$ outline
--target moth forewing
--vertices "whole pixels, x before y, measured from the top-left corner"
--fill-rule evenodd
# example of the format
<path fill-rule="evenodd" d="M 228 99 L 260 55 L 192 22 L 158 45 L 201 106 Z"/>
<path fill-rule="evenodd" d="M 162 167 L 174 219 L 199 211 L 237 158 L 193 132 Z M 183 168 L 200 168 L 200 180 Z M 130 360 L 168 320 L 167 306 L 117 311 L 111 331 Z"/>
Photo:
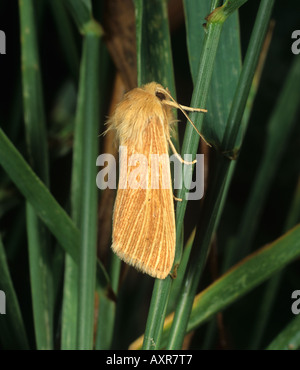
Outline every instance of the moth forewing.
<path fill-rule="evenodd" d="M 113 242 L 112 247 L 115 253 L 127 263 L 156 278 L 164 279 L 169 273 L 172 267 L 175 251 L 175 222 L 171 183 L 169 179 L 169 187 L 164 189 L 166 176 L 170 179 L 170 168 L 159 161 L 152 154 L 160 155 L 164 154 L 168 155 L 168 148 L 162 125 L 157 117 L 153 117 L 144 131 L 142 152 L 148 163 L 147 168 L 147 176 L 142 170 L 139 174 L 140 179 L 136 179 L 137 183 L 143 176 L 147 178 L 147 188 L 140 187 L 132 189 L 132 174 L 136 171 L 135 167 L 129 165 L 131 155 L 136 155 L 136 148 L 132 145 L 127 148 L 127 160 L 126 189 L 118 189 L 115 205 L 113 223 Z M 156 186 L 152 187 L 153 180 Z M 124 163 L 123 157 L 120 163 Z"/>
<path fill-rule="evenodd" d="M 176 238 L 173 196 L 168 151 L 170 140 L 170 125 L 174 120 L 171 110 L 174 104 L 168 104 L 170 95 L 161 85 L 153 82 L 138 88 L 134 89 L 127 93 L 117 107 L 114 114 L 109 121 L 109 129 L 115 129 L 120 143 L 120 180 L 114 210 L 113 223 L 112 250 L 127 263 L 156 278 L 163 279 L 170 273 L 174 259 Z M 171 144 L 171 150 L 176 150 Z"/>

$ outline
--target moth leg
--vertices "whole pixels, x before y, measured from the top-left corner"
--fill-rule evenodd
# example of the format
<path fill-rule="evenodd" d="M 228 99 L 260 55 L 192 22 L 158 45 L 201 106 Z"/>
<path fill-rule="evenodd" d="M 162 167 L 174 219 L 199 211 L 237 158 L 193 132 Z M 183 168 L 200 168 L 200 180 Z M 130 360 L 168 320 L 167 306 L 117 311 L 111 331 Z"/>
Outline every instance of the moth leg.
<path fill-rule="evenodd" d="M 194 164 L 198 161 L 197 160 L 191 161 L 193 162 L 187 161 L 186 161 L 183 159 L 182 158 L 178 153 L 171 140 L 170 139 L 169 137 L 168 140 L 168 141 L 171 148 L 173 152 L 180 161 L 182 163 L 187 164 L 189 165 Z"/>
<path fill-rule="evenodd" d="M 165 92 L 172 100 L 173 101 L 163 100 L 162 103 L 165 104 L 166 104 L 174 107 L 180 109 L 185 116 L 191 124 L 202 139 L 207 145 L 211 147 L 211 146 L 206 140 L 202 134 L 201 134 L 192 121 L 186 113 L 185 110 L 195 112 L 195 111 L 202 112 L 207 112 L 207 110 L 205 109 L 203 109 L 188 107 L 181 105 L 175 101 L 175 100 L 168 91 L 168 90 L 163 89 L 164 94 Z M 162 91 L 161 89 L 158 89 L 158 91 Z"/>
<path fill-rule="evenodd" d="M 181 198 L 177 198 L 173 193 L 173 197 L 175 201 L 180 201 L 181 203 L 182 199 Z"/>

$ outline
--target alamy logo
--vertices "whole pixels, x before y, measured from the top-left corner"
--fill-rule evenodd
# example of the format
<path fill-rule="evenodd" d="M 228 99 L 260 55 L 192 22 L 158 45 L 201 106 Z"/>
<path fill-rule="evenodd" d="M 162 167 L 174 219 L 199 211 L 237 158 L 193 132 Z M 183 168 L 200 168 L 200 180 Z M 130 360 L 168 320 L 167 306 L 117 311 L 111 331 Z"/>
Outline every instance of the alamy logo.
<path fill-rule="evenodd" d="M 0 30 L 0 54 L 6 54 L 6 36 L 4 32 Z"/>
<path fill-rule="evenodd" d="M 295 315 L 298 315 L 300 312 L 300 290 L 296 290 L 292 292 L 291 298 L 295 300 L 294 301 L 291 306 L 292 313 Z"/>
<path fill-rule="evenodd" d="M 173 178 L 174 189 L 180 189 L 184 185 L 187 190 L 185 198 L 189 200 L 198 200 L 202 198 L 204 193 L 204 154 L 196 154 L 195 173 L 195 181 L 192 180 L 193 168 L 190 164 L 186 164 L 182 165 L 174 154 L 170 158 L 168 154 L 150 154 L 149 163 L 147 156 L 140 153 L 128 154 L 126 146 L 120 146 L 119 150 L 120 154 L 119 163 L 120 172 L 119 177 L 119 189 L 168 189 L 172 187 L 168 169 L 172 161 L 174 165 Z M 117 189 L 117 177 L 116 162 L 114 156 L 105 152 L 97 157 L 96 165 L 102 167 L 107 163 L 108 165 L 99 171 L 96 178 L 97 187 L 102 190 L 108 188 L 113 189 Z M 191 163 L 193 157 L 189 154 L 184 154 L 184 160 Z"/>
<path fill-rule="evenodd" d="M 4 292 L 5 291 L 0 290 L 0 314 L 6 314 L 6 296 Z"/>
<path fill-rule="evenodd" d="M 292 39 L 296 39 L 297 40 L 292 43 L 291 49 L 293 53 L 293 54 L 298 55 L 300 52 L 300 30 L 294 30 L 291 36 Z"/>

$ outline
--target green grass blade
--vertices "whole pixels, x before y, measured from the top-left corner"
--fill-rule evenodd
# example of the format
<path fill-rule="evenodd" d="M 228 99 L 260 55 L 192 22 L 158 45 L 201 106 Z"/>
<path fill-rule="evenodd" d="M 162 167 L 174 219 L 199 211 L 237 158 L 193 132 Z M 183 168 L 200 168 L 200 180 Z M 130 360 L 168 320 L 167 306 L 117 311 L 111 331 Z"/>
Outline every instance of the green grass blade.
<path fill-rule="evenodd" d="M 185 330 L 192 307 L 193 300 L 195 295 L 199 280 L 204 267 L 212 235 L 217 225 L 217 222 L 220 217 L 219 211 L 223 196 L 226 180 L 228 176 L 230 168 L 230 161 L 223 157 L 219 157 L 218 161 L 212 181 L 204 203 L 203 216 L 204 219 L 198 225 L 190 260 L 191 262 L 185 278 L 186 283 L 184 287 L 180 301 L 175 312 L 175 316 L 172 329 L 170 335 L 170 340 L 167 348 L 177 349 L 181 347 L 184 338 Z M 251 84 L 266 31 L 272 8 L 273 1 L 262 1 L 258 13 L 243 67 L 234 99 L 227 123 L 223 142 L 225 142 L 227 147 L 233 147 L 238 135 L 238 130 L 245 107 Z M 188 131 L 189 127 L 187 127 L 186 142 L 195 145 Z M 177 206 L 182 208 L 186 205 L 180 203 L 181 204 Z M 203 121 L 203 117 L 199 123 L 201 128 Z M 202 94 L 205 95 L 206 91 L 204 88 Z M 218 27 L 218 24 L 213 24 L 214 27 Z M 182 216 L 183 210 L 178 216 Z M 196 145 L 193 151 L 196 152 Z M 232 137 L 228 132 L 232 132 Z"/>
<path fill-rule="evenodd" d="M 188 326 L 188 331 L 192 330 L 207 320 L 215 314 L 223 309 L 259 284 L 268 279 L 273 274 L 285 266 L 300 255 L 300 240 L 298 240 L 300 233 L 300 226 L 298 225 L 288 233 L 258 251 L 245 259 L 235 266 L 227 273 L 198 295 L 194 302 L 192 311 Z"/>
<path fill-rule="evenodd" d="M 247 101 L 237 140 L 236 147 L 240 147 L 242 142 L 244 128 L 247 127 L 255 98 L 257 94 L 258 89 L 263 68 L 268 50 L 273 28 L 269 28 L 259 60 L 258 64 Z M 278 287 L 280 279 L 279 277 L 282 273 L 281 271 L 267 283 L 266 290 L 263 300 L 260 305 L 261 307 L 261 315 L 258 313 L 259 318 L 257 324 L 257 331 L 255 328 L 253 331 L 251 348 L 258 348 L 259 338 L 263 331 L 263 327 L 262 322 L 267 322 L 272 305 L 272 299 L 273 293 L 275 294 L 276 290 L 276 286 Z M 223 261 L 221 270 L 224 272 L 229 268 L 234 252 L 234 242 L 231 238 L 226 248 L 225 257 Z M 223 205 L 227 197 L 228 190 L 236 165 L 236 161 L 232 161 L 227 179 L 226 181 L 225 190 L 223 194 L 222 204 L 220 207 L 220 213 L 222 215 Z M 208 344 L 209 340 L 213 339 L 212 333 L 217 329 L 216 324 L 214 320 L 209 325 L 213 330 L 208 329 L 207 333 L 210 338 L 207 338 L 206 344 Z M 293 226 L 298 222 L 294 222 L 292 226 Z"/>
<path fill-rule="evenodd" d="M 19 0 L 20 18 L 21 44 L 22 74 L 23 101 L 24 117 L 29 154 L 32 166 L 47 185 L 49 181 L 49 169 L 48 156 L 46 126 L 42 86 L 37 40 L 35 27 L 34 10 L 32 0 L 27 1 Z"/>
<path fill-rule="evenodd" d="M 81 209 L 82 213 L 80 218 L 81 240 L 80 259 L 78 275 L 79 279 L 79 284 L 78 297 L 79 299 L 78 310 L 77 349 L 93 349 L 94 311 L 94 302 L 96 275 L 96 266 L 97 258 L 96 253 L 97 231 L 97 187 L 95 186 L 96 172 L 95 160 L 97 157 L 98 148 L 99 116 L 99 95 L 98 90 L 99 68 L 99 62 L 100 58 L 99 51 L 99 35 L 91 34 L 86 35 L 84 41 L 83 54 L 81 66 L 79 96 L 77 116 L 81 126 L 85 128 L 82 142 L 83 148 L 82 179 L 82 198 Z"/>
<path fill-rule="evenodd" d="M 207 102 L 207 108 L 208 112 L 205 114 L 203 128 L 202 132 L 206 139 L 216 147 L 220 147 L 224 134 L 226 123 L 237 84 L 241 68 L 241 60 L 238 13 L 236 12 L 224 23 L 216 56 L 215 65 L 212 76 Z M 195 0 L 188 0 L 184 1 L 186 18 L 188 52 L 193 81 L 196 80 L 201 48 L 198 47 L 203 43 L 205 32 L 203 27 L 199 27 L 199 19 L 203 19 L 209 12 L 209 6 L 208 2 L 199 2 Z M 217 219 L 220 217 L 226 197 L 234 167 L 232 163 L 225 189 L 222 204 L 219 208 Z"/>
<path fill-rule="evenodd" d="M 116 302 L 110 297 L 105 296 L 102 294 L 100 294 L 98 322 L 97 333 L 95 347 L 96 350 L 106 350 L 111 349 L 112 344 L 115 325 L 116 315 Z M 119 283 L 120 279 L 121 261 L 114 253 L 111 257 L 112 259 L 110 273 L 111 271 L 111 280 L 112 288 L 114 292 L 118 292 Z"/>
<path fill-rule="evenodd" d="M 48 151 L 42 87 L 34 14 L 33 1 L 19 1 L 20 17 L 21 41 L 22 71 L 24 116 L 25 123 L 27 146 L 32 166 L 47 185 L 49 181 L 48 168 Z M 38 218 L 34 210 L 30 204 L 27 204 L 27 210 L 26 214 L 30 269 L 35 335 L 36 334 L 37 349 L 49 349 L 53 348 L 53 310 L 52 257 L 46 228 Z"/>
<path fill-rule="evenodd" d="M 249 349 L 255 349 L 259 348 L 264 331 L 268 324 L 270 316 L 270 312 L 272 312 L 272 308 L 275 307 L 274 302 L 283 277 L 284 271 L 280 271 L 279 273 L 270 279 L 265 288 L 265 292 L 262 299 L 260 303 L 259 310 L 257 317 L 253 326 L 253 330 L 249 346 Z M 284 229 L 284 233 L 285 232 L 300 222 L 300 187 L 298 182 L 294 196 L 292 200 L 290 208 Z"/>
<path fill-rule="evenodd" d="M 61 348 L 67 350 L 73 350 L 77 348 L 77 340 L 79 292 L 78 265 L 68 254 L 65 259 L 64 286 L 63 306 L 62 315 L 62 333 Z M 83 175 L 84 149 L 84 139 L 86 134 L 84 128 L 84 114 L 83 110 L 86 102 L 85 98 L 82 94 L 78 100 L 78 104 L 74 137 L 72 170 L 71 193 L 71 216 L 75 225 L 80 229 L 82 208 L 83 202 L 82 197 L 83 195 L 82 188 L 84 181 Z M 84 33 L 84 28 L 86 24 L 90 22 L 92 17 L 90 1 L 85 1 L 80 0 L 76 1 L 69 1 L 65 2 L 77 25 L 80 32 Z M 85 79 L 81 76 L 81 95 L 85 88 Z M 63 8 L 59 13 L 54 5 L 55 14 L 62 15 Z M 86 68 L 83 61 L 82 64 L 82 69 Z"/>
<path fill-rule="evenodd" d="M 290 323 L 286 326 L 284 330 L 280 333 L 278 335 L 268 346 L 266 349 L 269 350 L 296 350 L 300 348 L 300 333 L 299 329 L 300 323 L 300 315 L 297 315 L 296 317 L 292 319 Z"/>
<path fill-rule="evenodd" d="M 5 293 L 6 299 L 6 314 L 0 314 L 0 342 L 3 349 L 29 349 L 29 345 L 21 311 L 11 277 L 7 262 L 5 250 L 0 236 L 0 289 Z"/>
<path fill-rule="evenodd" d="M 205 114 L 202 133 L 204 136 L 214 147 L 219 148 L 222 142 L 225 133 L 226 125 L 234 95 L 235 90 L 237 86 L 241 70 L 241 50 L 240 45 L 238 13 L 236 11 L 224 24 L 216 57 L 215 66 L 213 72 L 207 103 L 207 108 L 208 112 Z"/>
<path fill-rule="evenodd" d="M 196 82 L 192 98 L 191 106 L 196 107 L 205 107 L 208 95 L 209 85 L 211 80 L 214 62 L 221 33 L 222 28 L 222 24 L 212 24 L 214 23 L 208 25 L 207 32 L 205 36 L 199 62 L 198 71 L 198 78 Z M 177 203 L 176 214 L 176 243 L 177 245 L 175 259 L 175 264 L 179 264 L 182 253 L 182 248 L 180 248 L 180 241 L 183 221 L 187 203 L 186 194 L 187 190 L 192 179 L 192 169 L 185 177 L 185 183 L 179 191 L 177 196 L 183 200 Z M 192 125 L 188 125 L 185 131 L 182 153 L 192 153 L 194 159 L 199 143 L 199 136 L 194 134 Z M 175 342 L 179 343 L 183 339 L 185 323 L 189 316 L 185 314 L 185 319 L 181 318 L 181 324 L 177 325 L 178 321 L 174 321 L 175 324 L 170 334 L 168 348 L 176 347 Z M 196 125 L 198 129 L 202 126 L 204 116 L 198 114 L 198 116 L 191 114 L 191 119 Z M 176 311 L 179 316 L 181 316 L 180 311 Z M 217 2 L 213 2 L 215 7 L 218 3 Z M 187 282 L 185 278 L 185 286 Z"/>
<path fill-rule="evenodd" d="M 192 309 L 187 328 L 187 332 L 191 331 L 195 329 L 211 318 L 217 313 L 223 310 L 231 304 L 235 302 L 248 292 L 266 280 L 275 273 L 282 269 L 288 264 L 300 256 L 300 224 L 279 238 L 246 258 L 223 275 L 194 298 Z M 172 322 L 174 319 L 174 314 L 170 314 L 167 318 L 164 326 L 161 344 L 161 349 L 166 346 L 170 331 Z"/>
<path fill-rule="evenodd" d="M 110 299 L 104 296 L 100 297 L 99 311 L 97 331 L 97 335 L 96 339 L 95 348 L 97 350 L 107 350 L 111 349 L 111 346 L 113 338 L 113 334 L 116 309 L 116 304 Z"/>
<path fill-rule="evenodd" d="M 223 26 L 219 47 L 217 53 L 208 96 L 207 105 L 208 112 L 204 115 L 203 134 L 214 146 L 219 147 L 224 135 L 225 125 L 227 120 L 237 84 L 241 68 L 241 53 L 240 49 L 239 26 L 238 15 L 237 12 L 227 20 Z M 209 10 L 208 4 L 204 2 L 198 2 L 193 0 L 185 2 L 185 7 L 187 30 L 187 38 L 189 58 L 193 78 L 194 82 L 196 78 L 196 70 L 199 64 L 200 52 L 199 45 L 203 42 L 204 34 L 204 28 L 199 27 L 199 19 L 200 15 L 207 14 Z M 230 175 L 227 181 L 226 189 L 228 189 L 234 166 L 231 166 Z M 224 193 L 223 200 L 224 204 L 226 197 Z M 223 207 L 219 207 L 219 215 Z M 251 105 L 248 100 L 247 107 Z M 253 100 L 254 93 L 250 96 Z"/>
<path fill-rule="evenodd" d="M 34 321 L 37 345 L 38 349 L 53 349 L 53 315 L 54 305 L 52 267 L 52 260 L 49 248 L 49 238 L 48 231 L 37 216 L 35 210 L 27 201 L 26 208 L 27 232 L 28 240 L 31 286 L 33 307 Z"/>
<path fill-rule="evenodd" d="M 151 2 L 139 0 L 135 0 L 136 16 L 137 53 L 138 85 L 154 81 L 159 83 L 168 88 L 175 98 L 175 90 L 173 66 L 169 29 L 167 5 L 167 0 L 152 0 Z"/>
<path fill-rule="evenodd" d="M 266 280 L 273 274 L 285 267 L 289 263 L 299 256 L 300 252 L 300 224 L 276 240 L 245 259 L 235 266 L 227 273 L 198 295 L 194 303 L 192 312 L 188 326 L 188 331 L 202 323 L 216 313 L 222 310 L 231 303 L 236 300 L 259 284 Z"/>
<path fill-rule="evenodd" d="M 92 21 L 92 5 L 90 0 L 64 0 L 65 5 L 67 6 L 78 28 L 81 33 L 85 33 L 85 28 L 87 24 L 91 21 Z"/>
<path fill-rule="evenodd" d="M 37 213 L 57 239 L 66 252 L 72 256 L 77 262 L 78 254 L 78 244 L 79 232 L 65 211 L 60 206 L 50 193 L 48 189 L 31 168 L 5 134 L 0 128 L 0 162 L 4 169 L 23 195 L 32 205 Z"/>
<path fill-rule="evenodd" d="M 22 156 L 7 137 L 0 127 L 0 163 L 4 169 L 23 195 L 31 204 L 34 208 L 36 212 L 49 229 L 57 239 L 62 248 L 76 261 L 78 261 L 79 242 L 80 236 L 79 231 L 70 218 L 53 197 L 46 186 L 42 182 L 32 170 Z M 107 292 L 111 290 L 108 275 L 101 263 L 98 260 L 98 270 L 97 289 Z"/>
<path fill-rule="evenodd" d="M 268 132 L 264 150 L 264 154 L 255 178 L 240 225 L 235 248 L 237 260 L 248 253 L 251 247 L 260 218 L 261 213 L 263 209 L 264 203 L 279 163 L 284 151 L 288 144 L 289 136 L 292 130 L 299 104 L 299 98 L 298 93 L 300 82 L 300 60 L 295 58 L 290 70 L 283 88 L 281 92 L 273 113 L 268 124 Z"/>
<path fill-rule="evenodd" d="M 220 7 L 210 15 L 209 20 L 210 20 L 214 22 L 223 22 L 233 13 L 246 2 L 248 1 L 246 0 L 226 0 L 226 2 Z"/>
<path fill-rule="evenodd" d="M 77 325 L 78 303 L 78 265 L 69 255 L 65 255 L 65 260 L 64 285 L 63 292 L 62 319 L 61 336 L 61 350 L 72 350 L 76 349 L 77 337 Z"/>
<path fill-rule="evenodd" d="M 96 124 L 99 111 L 94 111 L 99 105 L 99 96 L 96 84 L 98 72 L 96 61 L 99 60 L 97 41 L 102 35 L 102 30 L 99 24 L 93 20 L 91 2 L 87 0 L 67 1 L 67 4 L 81 33 L 85 34 L 84 45 L 84 53 L 81 65 L 80 89 L 76 122 L 76 128 L 73 161 L 72 182 L 72 218 L 80 224 L 82 233 L 81 240 L 81 255 L 79 269 L 78 312 L 77 347 L 81 349 L 88 349 L 93 347 L 93 327 L 94 323 L 93 310 L 93 302 L 95 284 L 91 284 L 95 279 L 96 247 L 97 193 L 94 181 L 96 175 L 95 168 L 92 164 L 97 154 L 97 143 L 95 133 L 100 131 Z M 72 320 L 72 302 L 66 302 L 65 320 Z M 67 272 L 74 276 L 76 272 L 72 262 L 67 262 Z M 74 292 L 74 282 L 68 278 L 69 285 L 65 288 Z M 101 277 L 103 268 L 102 264 L 98 261 L 98 269 L 97 276 Z M 90 134 L 86 132 L 86 121 L 90 123 Z M 104 293 L 113 294 L 110 286 Z M 64 326 L 65 330 L 71 329 L 66 322 Z M 75 293 L 69 299 L 74 300 Z M 88 316 L 88 325 L 84 322 Z M 102 287 L 97 283 L 97 290 Z M 71 334 L 67 336 L 72 341 Z M 109 279 L 106 271 L 105 278 Z M 67 308 L 71 310 L 69 314 Z"/>
<path fill-rule="evenodd" d="M 237 144 L 241 145 L 241 141 L 237 140 L 240 133 L 241 129 L 246 130 L 241 124 L 252 83 L 259 57 L 267 31 L 274 3 L 274 0 L 268 1 L 261 1 L 257 15 L 243 66 L 242 72 L 240 77 L 238 86 L 236 90 L 233 102 L 227 122 L 221 150 L 230 157 L 236 158 L 237 155 L 240 149 Z"/>
<path fill-rule="evenodd" d="M 211 79 L 218 45 L 222 29 L 222 24 L 216 23 L 218 24 L 209 24 L 206 33 L 200 55 L 200 61 L 198 65 L 198 77 L 195 83 L 191 104 L 192 107 L 198 107 L 205 108 L 208 96 L 209 86 Z M 178 191 L 177 197 L 183 200 L 177 203 L 176 212 L 176 243 L 177 245 L 175 259 L 175 265 L 180 262 L 182 252 L 182 248 L 178 247 L 180 245 L 181 231 L 185 212 L 187 204 L 186 194 L 192 179 L 192 165 L 190 171 L 186 171 L 185 176 L 185 181 L 181 188 Z M 199 135 L 195 135 L 194 129 L 191 125 L 187 125 L 185 132 L 181 154 L 184 159 L 184 154 L 191 153 L 194 160 L 198 147 L 200 138 Z M 191 114 L 190 117 L 197 127 L 200 132 L 203 124 L 204 114 Z M 218 2 L 214 2 L 214 7 L 218 5 Z M 201 19 L 198 23 L 202 23 Z"/>
<path fill-rule="evenodd" d="M 284 229 L 287 230 L 289 229 L 299 222 L 300 222 L 300 178 L 299 176 L 298 181 L 295 190 L 288 214 L 288 216 L 286 220 Z"/>
<path fill-rule="evenodd" d="M 269 30 L 265 40 L 261 55 L 260 55 L 258 64 L 253 80 L 247 101 L 240 128 L 236 143 L 236 147 L 241 147 L 243 139 L 243 134 L 248 125 L 253 106 L 260 84 L 261 77 L 266 58 L 268 51 L 272 33 L 272 26 Z M 222 263 L 221 271 L 224 272 L 229 268 L 234 252 L 234 241 L 235 240 L 231 239 L 226 247 L 225 257 Z M 237 161 L 232 161 L 230 167 L 225 186 L 225 189 L 222 200 L 222 204 L 220 208 L 220 216 L 221 216 L 224 204 L 226 200 L 229 187 L 230 186 L 232 177 L 234 173 Z M 292 224 L 295 225 L 296 223 Z"/>
<path fill-rule="evenodd" d="M 169 313 L 175 309 L 178 301 L 178 297 L 180 296 L 181 287 L 184 282 L 184 278 L 185 272 L 188 262 L 196 230 L 194 229 L 186 243 L 184 247 L 183 255 L 179 266 L 177 270 L 177 275 L 172 284 L 170 296 L 167 313 Z"/>
<path fill-rule="evenodd" d="M 164 280 L 156 280 L 154 286 L 151 301 L 144 338 L 143 347 L 144 350 L 155 349 L 159 349 L 162 333 L 163 325 L 166 314 L 167 306 L 172 282 L 170 276 Z"/>

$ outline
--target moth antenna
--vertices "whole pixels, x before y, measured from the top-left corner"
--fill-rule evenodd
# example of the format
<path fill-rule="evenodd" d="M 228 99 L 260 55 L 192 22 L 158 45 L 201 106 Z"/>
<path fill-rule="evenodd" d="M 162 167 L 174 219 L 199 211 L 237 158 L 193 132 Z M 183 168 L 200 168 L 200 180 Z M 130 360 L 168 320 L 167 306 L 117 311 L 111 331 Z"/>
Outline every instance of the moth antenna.
<path fill-rule="evenodd" d="M 176 108 L 181 107 L 183 110 L 188 111 L 194 112 L 194 111 L 198 112 L 202 112 L 206 113 L 207 111 L 206 109 L 196 108 L 194 108 L 182 105 L 178 103 L 173 101 L 169 101 L 163 100 L 162 103 L 169 105 Z"/>
<path fill-rule="evenodd" d="M 203 110 L 199 108 L 194 108 L 182 106 L 178 103 L 176 101 L 167 90 L 158 88 L 157 90 L 160 92 L 164 93 L 170 97 L 173 101 L 173 102 L 168 101 L 166 100 L 162 100 L 162 103 L 165 104 L 175 107 L 181 110 L 182 112 L 188 120 L 199 135 L 206 144 L 211 147 L 211 146 L 206 140 L 202 134 L 201 134 L 192 121 L 189 117 L 184 110 L 195 111 L 207 112 L 207 110 Z M 187 108 L 189 109 L 184 109 Z"/>

